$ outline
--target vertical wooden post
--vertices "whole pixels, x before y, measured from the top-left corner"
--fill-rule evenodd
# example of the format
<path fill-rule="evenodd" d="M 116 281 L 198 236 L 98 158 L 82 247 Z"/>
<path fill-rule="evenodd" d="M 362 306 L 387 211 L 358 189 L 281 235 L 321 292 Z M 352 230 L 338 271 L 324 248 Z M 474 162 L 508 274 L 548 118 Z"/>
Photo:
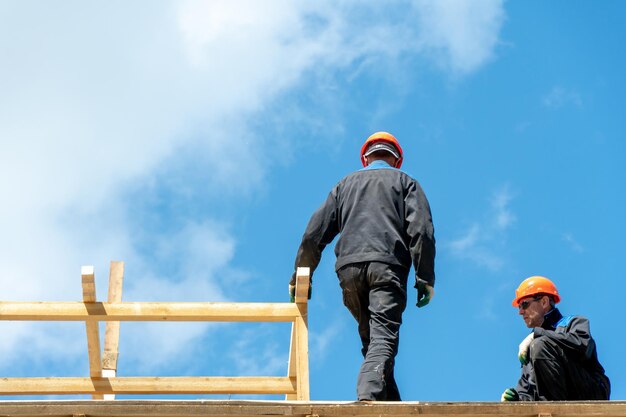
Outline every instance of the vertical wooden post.
<path fill-rule="evenodd" d="M 85 321 L 86 329 L 90 375 L 92 377 L 100 377 L 102 372 L 101 365 L 100 343 L 99 330 L 99 322 L 95 321 Z M 83 294 L 83 303 L 92 303 L 96 301 L 95 274 L 93 266 L 81 266 L 81 278 Z M 102 399 L 101 395 L 93 394 L 92 399 Z"/>
<path fill-rule="evenodd" d="M 102 360 L 102 377 L 116 377 L 117 363 L 119 351 L 120 322 L 108 321 L 105 326 L 105 331 L 104 350 Z M 122 301 L 122 293 L 124 273 L 124 262 L 120 261 L 111 261 L 110 265 L 108 303 L 117 303 Z M 115 394 L 104 394 L 104 400 L 115 400 Z"/>
<path fill-rule="evenodd" d="M 296 288 L 295 301 L 301 316 L 296 318 L 294 325 L 296 336 L 296 362 L 297 384 L 297 400 L 310 401 L 309 376 L 308 343 L 308 296 L 310 285 L 310 268 L 302 268 L 298 267 L 296 273 Z"/>
<path fill-rule="evenodd" d="M 291 332 L 289 353 L 288 370 L 288 377 L 297 379 L 298 375 L 297 376 L 296 362 L 297 352 L 296 348 L 297 344 L 296 322 L 292 323 Z M 297 394 L 286 394 L 285 400 L 297 400 Z"/>

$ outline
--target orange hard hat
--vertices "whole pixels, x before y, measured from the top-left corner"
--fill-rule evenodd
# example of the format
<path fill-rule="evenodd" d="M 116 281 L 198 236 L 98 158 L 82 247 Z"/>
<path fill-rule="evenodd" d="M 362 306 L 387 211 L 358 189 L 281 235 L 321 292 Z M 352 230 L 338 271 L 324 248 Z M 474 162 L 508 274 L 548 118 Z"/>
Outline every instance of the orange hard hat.
<path fill-rule="evenodd" d="M 390 144 L 397 149 L 397 154 L 397 160 L 395 168 L 400 168 L 402 164 L 403 160 L 403 152 L 401 147 L 399 143 L 395 137 L 391 134 L 387 132 L 381 131 L 373 134 L 367 138 L 363 145 L 361 149 L 361 160 L 364 167 L 367 165 L 365 160 L 365 156 L 367 149 L 368 151 L 369 146 L 377 142 L 384 142 Z"/>
<path fill-rule="evenodd" d="M 521 299 L 531 296 L 541 294 L 547 294 L 552 296 L 555 303 L 560 302 L 560 296 L 554 283 L 548 278 L 541 276 L 532 276 L 523 280 L 515 292 L 516 296 L 512 303 L 513 307 L 518 307 Z"/>

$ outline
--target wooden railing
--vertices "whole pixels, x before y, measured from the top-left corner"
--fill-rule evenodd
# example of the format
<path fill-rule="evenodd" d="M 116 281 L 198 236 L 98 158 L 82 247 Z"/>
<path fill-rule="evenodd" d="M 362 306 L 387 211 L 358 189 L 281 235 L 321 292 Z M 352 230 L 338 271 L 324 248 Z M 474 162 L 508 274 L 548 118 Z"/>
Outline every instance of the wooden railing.
<path fill-rule="evenodd" d="M 124 266 L 123 262 L 111 262 L 108 302 L 96 302 L 94 268 L 89 266 L 81 269 L 84 302 L 0 302 L 0 320 L 23 321 L 85 321 L 86 327 L 90 377 L 54 377 L 0 378 L 0 395 L 90 394 L 95 399 L 113 399 L 115 394 L 286 394 L 286 400 L 309 400 L 308 329 L 307 317 L 309 282 L 309 268 L 298 268 L 297 273 L 295 303 L 238 303 L 216 302 L 122 302 L 121 297 Z M 266 376 L 246 377 L 116 377 L 119 339 L 119 324 L 123 321 L 201 321 L 224 322 L 292 322 L 292 328 L 287 375 L 283 377 Z M 99 328 L 99 321 L 106 321 L 104 350 L 101 356 Z"/>

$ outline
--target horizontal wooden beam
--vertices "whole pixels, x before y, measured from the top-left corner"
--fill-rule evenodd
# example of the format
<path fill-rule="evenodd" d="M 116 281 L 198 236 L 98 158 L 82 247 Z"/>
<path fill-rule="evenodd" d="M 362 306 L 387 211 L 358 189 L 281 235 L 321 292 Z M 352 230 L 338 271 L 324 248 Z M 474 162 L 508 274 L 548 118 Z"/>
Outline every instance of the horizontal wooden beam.
<path fill-rule="evenodd" d="M 65 394 L 207 394 L 291 394 L 296 392 L 296 378 L 282 377 L 127 377 L 105 378 L 87 378 L 59 377 L 57 378 L 0 378 L 0 395 L 42 395 Z"/>
<path fill-rule="evenodd" d="M 626 415 L 626 401 L 524 402 L 421 402 L 413 401 L 391 402 L 359 402 L 353 401 L 335 402 L 223 400 L 203 400 L 165 400 L 81 401 L 72 400 L 56 401 L 0 401 L 0 417 L 70 417 L 74 416 L 109 417 L 201 417 L 205 416 L 220 417 L 316 416 L 323 417 L 399 417 L 417 416 L 447 417 L 535 417 L 548 414 L 557 417 L 614 417 Z"/>
<path fill-rule="evenodd" d="M 230 322 L 292 322 L 301 315 L 295 303 L 235 303 L 213 302 L 129 302 L 113 303 L 95 302 L 91 303 L 73 302 L 0 302 L 0 320 L 41 321 L 207 321 Z"/>

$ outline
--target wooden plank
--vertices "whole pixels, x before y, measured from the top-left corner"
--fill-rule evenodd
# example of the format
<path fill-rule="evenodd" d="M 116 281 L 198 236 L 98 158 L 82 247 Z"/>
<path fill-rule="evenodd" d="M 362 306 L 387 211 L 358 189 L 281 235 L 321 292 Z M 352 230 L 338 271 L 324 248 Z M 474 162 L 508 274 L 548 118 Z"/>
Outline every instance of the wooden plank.
<path fill-rule="evenodd" d="M 306 401 L 310 400 L 309 377 L 308 340 L 308 295 L 310 284 L 310 268 L 297 268 L 296 275 L 296 295 L 295 300 L 300 314 L 296 319 L 295 323 L 296 343 L 296 363 L 297 385 L 297 400 Z"/>
<path fill-rule="evenodd" d="M 45 321 L 202 321 L 235 322 L 293 322 L 300 313 L 295 303 L 232 303 L 210 302 L 133 302 L 111 303 L 96 302 L 87 304 L 78 302 L 0 302 L 0 320 Z"/>
<path fill-rule="evenodd" d="M 87 378 L 59 377 L 57 378 L 0 378 L 0 395 L 46 395 L 69 394 L 276 394 L 295 393 L 297 383 L 294 379 L 286 377 L 134 377 L 112 378 Z"/>
<path fill-rule="evenodd" d="M 298 267 L 296 271 L 296 278 L 295 301 L 297 303 L 307 303 L 308 299 L 308 294 L 310 286 L 310 268 L 306 267 Z"/>
<path fill-rule="evenodd" d="M 91 377 L 101 377 L 101 359 L 100 348 L 99 323 L 92 321 L 86 321 L 86 329 L 88 352 L 89 368 Z M 96 301 L 95 275 L 93 266 L 83 266 L 81 269 L 81 278 L 83 293 L 83 301 L 90 304 Z"/>
<path fill-rule="evenodd" d="M 490 402 L 461 402 L 447 403 L 406 401 L 400 402 L 308 402 L 225 400 L 204 400 L 132 400 L 101 402 L 87 401 L 0 401 L 0 415 L 4 417 L 53 417 L 82 415 L 96 417 L 199 417 L 203 416 L 224 417 L 310 416 L 327 417 L 335 416 L 372 417 L 376 416 L 403 417 L 413 416 L 464 417 L 495 416 L 506 417 L 536 417 L 541 414 L 550 414 L 556 417 L 622 417 L 626 415 L 626 401 L 564 402 L 518 402 L 510 403 Z"/>
<path fill-rule="evenodd" d="M 102 372 L 101 376 L 104 378 L 116 378 L 117 364 L 119 353 L 119 345 L 120 325 L 120 321 L 106 321 L 105 333 L 104 350 L 102 360 Z M 122 294 L 124 271 L 124 262 L 118 261 L 111 261 L 110 266 L 108 300 L 109 303 L 118 303 L 122 301 Z M 101 398 L 104 400 L 115 400 L 115 394 L 106 394 Z"/>
<path fill-rule="evenodd" d="M 92 399 L 104 400 L 106 401 L 115 400 L 115 394 L 94 394 L 93 396 L 92 394 Z M 106 379 L 111 378 L 115 378 L 116 376 L 116 370 L 106 369 L 102 369 L 102 372 L 101 377 Z"/>
<path fill-rule="evenodd" d="M 108 373 L 107 377 L 114 377 L 117 369 L 117 363 L 119 352 L 119 348 L 120 322 L 116 321 L 107 321 L 105 331 L 104 351 L 102 361 L 102 368 L 108 370 L 113 370 L 114 374 Z M 122 292 L 124 272 L 124 263 L 120 261 L 111 261 L 110 265 L 108 303 L 120 303 L 122 300 Z"/>
<path fill-rule="evenodd" d="M 297 268 L 296 275 L 296 283 L 295 296 L 294 298 L 296 303 L 308 303 L 308 292 L 310 284 L 310 268 Z M 291 333 L 290 344 L 288 368 L 288 376 L 297 378 L 298 370 L 298 330 L 302 325 L 298 326 L 297 322 L 294 322 Z M 307 339 L 305 344 L 307 348 L 306 380 L 308 385 L 308 330 L 305 319 L 304 323 L 307 330 Z M 297 394 L 288 394 L 285 400 L 295 400 L 300 399 Z M 308 393 L 308 388 L 304 387 L 305 386 L 300 387 L 300 380 L 298 392 L 303 392 L 305 389 Z M 302 310 L 299 308 L 300 314 L 302 314 Z"/>
<path fill-rule="evenodd" d="M 291 328 L 290 345 L 289 350 L 288 369 L 287 373 L 288 377 L 297 378 L 296 367 L 296 354 L 297 356 L 296 349 L 296 325 L 297 324 L 293 323 Z M 287 394 L 284 400 L 297 400 L 297 394 Z"/>
<path fill-rule="evenodd" d="M 95 274 L 93 266 L 81 266 L 81 277 L 83 293 L 83 302 L 96 302 L 95 291 Z"/>
<path fill-rule="evenodd" d="M 298 304 L 298 307 L 301 309 L 303 316 L 296 319 L 295 325 L 297 338 L 296 356 L 297 390 L 297 400 L 306 401 L 310 400 L 309 381 L 308 350 L 308 326 L 306 317 L 307 311 L 307 304 Z"/>

